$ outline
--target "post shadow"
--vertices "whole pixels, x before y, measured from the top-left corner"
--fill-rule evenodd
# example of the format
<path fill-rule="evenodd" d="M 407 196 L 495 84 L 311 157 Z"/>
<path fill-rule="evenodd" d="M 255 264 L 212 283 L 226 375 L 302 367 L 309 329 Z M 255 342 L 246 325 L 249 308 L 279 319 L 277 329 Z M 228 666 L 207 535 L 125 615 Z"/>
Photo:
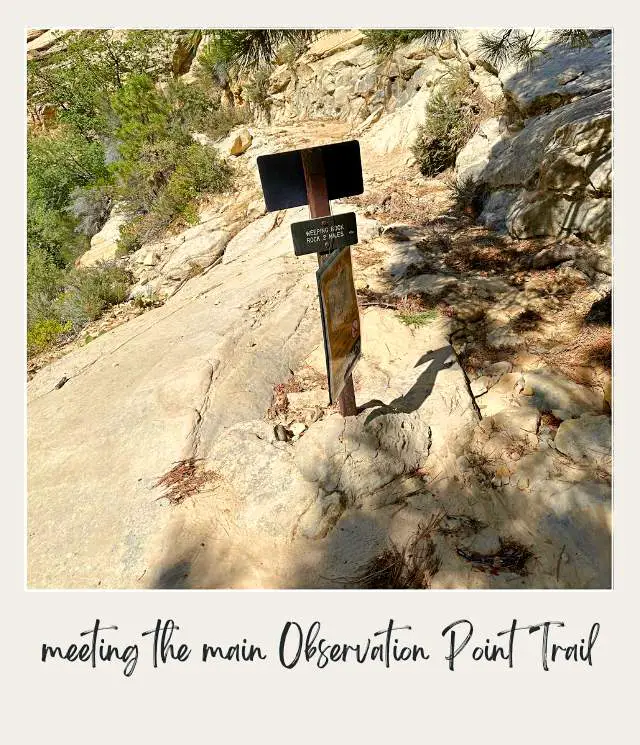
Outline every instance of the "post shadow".
<path fill-rule="evenodd" d="M 419 359 L 414 367 L 418 367 L 427 362 L 431 361 L 430 365 L 422 372 L 414 384 L 407 393 L 393 400 L 388 404 L 376 399 L 371 400 L 358 408 L 360 412 L 372 407 L 377 406 L 367 417 L 365 421 L 365 426 L 379 416 L 390 413 L 410 413 L 419 409 L 432 392 L 438 373 L 442 370 L 450 368 L 456 361 L 452 348 L 447 345 L 437 350 L 428 352 Z"/>

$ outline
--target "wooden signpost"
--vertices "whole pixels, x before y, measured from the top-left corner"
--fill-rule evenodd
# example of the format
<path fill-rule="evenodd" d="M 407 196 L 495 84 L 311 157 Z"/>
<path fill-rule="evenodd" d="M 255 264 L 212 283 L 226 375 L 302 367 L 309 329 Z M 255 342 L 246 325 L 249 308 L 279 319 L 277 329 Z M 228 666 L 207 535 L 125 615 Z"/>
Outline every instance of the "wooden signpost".
<path fill-rule="evenodd" d="M 353 281 L 350 247 L 346 247 L 338 251 L 333 252 L 319 268 L 316 273 L 319 293 L 324 336 L 325 352 L 330 398 L 331 403 L 339 402 L 348 396 L 346 404 L 352 403 L 355 409 L 355 399 L 351 374 L 361 354 L 360 320 L 355 289 Z"/>
<path fill-rule="evenodd" d="M 317 277 L 320 298 L 331 403 L 337 401 L 342 416 L 357 415 L 357 410 L 351 372 L 360 356 L 361 346 L 359 317 L 351 263 L 350 246 L 358 241 L 354 214 L 331 216 L 330 200 L 362 193 L 363 186 L 359 144 L 356 140 L 346 142 L 258 157 L 258 165 L 267 211 L 273 211 L 308 204 L 312 220 L 292 225 L 292 233 L 296 256 L 317 251 L 319 267 Z"/>

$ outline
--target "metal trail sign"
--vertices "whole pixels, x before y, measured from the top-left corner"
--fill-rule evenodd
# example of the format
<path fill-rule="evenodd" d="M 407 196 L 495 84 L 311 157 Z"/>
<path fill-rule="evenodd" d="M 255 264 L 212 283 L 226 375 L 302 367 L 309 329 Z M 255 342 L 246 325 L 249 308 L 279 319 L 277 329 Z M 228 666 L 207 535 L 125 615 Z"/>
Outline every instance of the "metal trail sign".
<path fill-rule="evenodd" d="M 267 212 L 308 204 L 312 220 L 301 223 L 302 227 L 292 229 L 296 255 L 318 251 L 318 283 L 321 305 L 331 402 L 337 401 L 342 415 L 347 416 L 358 414 L 351 372 L 360 355 L 360 325 L 352 274 L 350 246 L 357 241 L 357 231 L 353 223 L 349 226 L 347 216 L 331 216 L 330 200 L 363 193 L 363 184 L 359 142 L 356 140 L 270 155 L 260 156 L 257 161 Z M 308 227 L 309 223 L 318 224 L 320 228 L 328 228 L 330 233 L 318 232 L 319 240 L 308 241 L 306 231 L 317 229 Z M 329 221 L 322 224 L 317 223 L 318 217 Z M 323 250 L 334 250 L 331 254 L 323 254 Z M 324 262 L 330 262 L 325 271 Z M 337 230 L 343 224 L 344 230 Z"/>
<path fill-rule="evenodd" d="M 297 256 L 314 253 L 328 253 L 358 243 L 356 219 L 355 212 L 317 218 L 310 220 L 292 223 L 291 230 L 294 247 L 294 251 Z"/>
<path fill-rule="evenodd" d="M 359 142 L 352 140 L 313 148 L 266 155 L 256 158 L 267 211 L 273 211 L 301 206 L 311 202 L 309 198 L 306 160 L 308 165 L 310 152 L 314 152 L 313 158 L 324 175 L 324 189 L 328 200 L 356 195 L 363 192 L 362 172 Z M 313 214 L 312 217 L 326 216 Z"/>

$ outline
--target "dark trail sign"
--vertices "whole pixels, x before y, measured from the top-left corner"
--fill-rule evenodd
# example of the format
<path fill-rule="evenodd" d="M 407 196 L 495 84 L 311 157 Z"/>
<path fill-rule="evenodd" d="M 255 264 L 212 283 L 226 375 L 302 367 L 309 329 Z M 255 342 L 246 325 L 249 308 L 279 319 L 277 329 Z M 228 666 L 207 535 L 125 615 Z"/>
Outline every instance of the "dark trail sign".
<path fill-rule="evenodd" d="M 281 153 L 258 156 L 257 163 L 267 211 L 286 209 L 304 205 L 309 202 L 302 155 L 309 150 L 295 150 Z M 327 198 L 330 200 L 360 194 L 364 191 L 359 141 L 354 140 L 311 148 L 321 161 L 326 183 Z"/>
<path fill-rule="evenodd" d="M 356 213 L 350 212 L 295 223 L 291 224 L 291 229 L 295 255 L 299 256 L 314 253 L 328 253 L 357 243 Z"/>

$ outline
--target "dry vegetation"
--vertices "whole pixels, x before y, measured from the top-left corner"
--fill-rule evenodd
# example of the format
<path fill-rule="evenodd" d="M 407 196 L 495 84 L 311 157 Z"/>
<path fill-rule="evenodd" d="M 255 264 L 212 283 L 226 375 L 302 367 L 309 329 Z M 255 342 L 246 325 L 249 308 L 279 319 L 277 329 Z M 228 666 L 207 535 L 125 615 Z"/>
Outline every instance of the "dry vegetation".
<path fill-rule="evenodd" d="M 357 575 L 347 579 L 348 586 L 364 589 L 429 589 L 433 579 L 440 567 L 441 562 L 432 537 L 444 515 L 435 515 L 427 522 L 420 523 L 414 533 L 403 547 L 398 547 L 393 544 L 369 561 Z"/>
<path fill-rule="evenodd" d="M 213 471 L 205 471 L 201 460 L 190 458 L 176 463 L 169 471 L 159 478 L 155 485 L 157 487 L 163 487 L 165 491 L 158 499 L 166 499 L 173 505 L 179 504 L 187 498 L 207 490 L 212 487 L 220 480 L 220 476 Z"/>

